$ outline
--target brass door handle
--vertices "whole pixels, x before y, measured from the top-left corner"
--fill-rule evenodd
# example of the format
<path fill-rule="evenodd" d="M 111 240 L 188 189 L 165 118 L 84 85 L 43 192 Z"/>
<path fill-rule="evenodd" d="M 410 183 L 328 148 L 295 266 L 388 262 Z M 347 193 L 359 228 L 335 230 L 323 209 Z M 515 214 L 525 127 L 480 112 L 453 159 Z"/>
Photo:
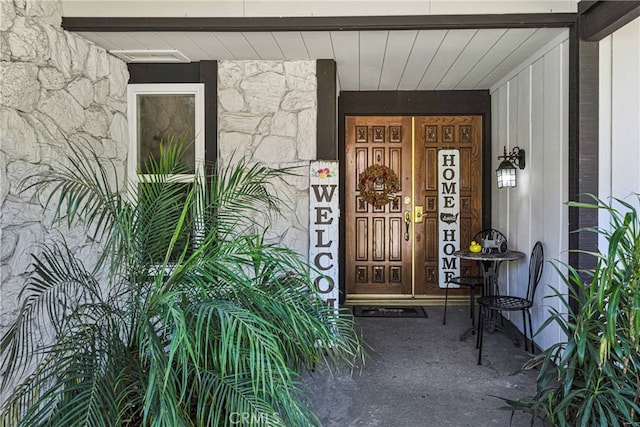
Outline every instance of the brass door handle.
<path fill-rule="evenodd" d="M 405 211 L 404 216 L 405 228 L 405 232 L 404 237 L 406 241 L 409 241 L 410 237 L 409 228 L 410 230 L 411 218 L 411 212 L 409 211 Z"/>

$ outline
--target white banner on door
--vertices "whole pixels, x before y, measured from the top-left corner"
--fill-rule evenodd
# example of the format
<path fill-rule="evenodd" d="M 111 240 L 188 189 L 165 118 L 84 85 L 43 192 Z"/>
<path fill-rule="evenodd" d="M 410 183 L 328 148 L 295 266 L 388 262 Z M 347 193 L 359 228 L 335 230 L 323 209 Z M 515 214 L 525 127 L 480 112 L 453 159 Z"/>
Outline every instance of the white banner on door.
<path fill-rule="evenodd" d="M 310 184 L 309 188 L 310 210 L 310 228 L 309 263 L 313 268 L 311 272 L 311 277 L 318 292 L 328 305 L 337 309 L 339 304 L 338 271 L 339 217 L 339 202 L 338 187 L 339 181 L 337 161 L 311 161 L 310 166 Z"/>
<path fill-rule="evenodd" d="M 448 280 L 452 277 L 460 275 L 459 259 L 452 254 L 459 249 L 459 238 L 460 232 L 459 219 L 460 207 L 459 194 L 459 149 L 443 149 L 438 152 L 438 189 L 439 225 L 438 229 L 439 253 L 439 288 L 446 288 Z"/>

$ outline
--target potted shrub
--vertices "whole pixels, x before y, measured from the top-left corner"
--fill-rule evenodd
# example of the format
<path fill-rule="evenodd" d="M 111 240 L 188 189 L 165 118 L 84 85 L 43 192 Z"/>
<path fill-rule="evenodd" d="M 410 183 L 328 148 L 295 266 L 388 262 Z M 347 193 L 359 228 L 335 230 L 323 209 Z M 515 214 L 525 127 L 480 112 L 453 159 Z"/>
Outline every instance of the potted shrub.
<path fill-rule="evenodd" d="M 181 160 L 184 144 L 168 143 L 157 161 L 151 159 L 145 168 L 148 174 L 128 196 L 111 177 L 115 174 L 92 152 L 71 145 L 67 165 L 38 180 L 37 188 L 49 188 L 59 218 L 72 226 L 83 226 L 96 242 L 97 261 L 91 266 L 76 258 L 64 240 L 43 245 L 41 254 L 33 258 L 33 274 L 23 288 L 19 315 L 0 343 L 4 387 L 25 376 L 2 407 L 2 425 L 105 426 L 208 426 L 236 424 L 283 425 L 318 425 L 318 418 L 309 410 L 299 384 L 301 370 L 325 365 L 352 364 L 363 355 L 350 315 L 328 307 L 313 291 L 305 262 L 293 250 L 265 243 L 260 219 L 278 211 L 278 198 L 269 191 L 269 182 L 292 171 L 240 163 L 186 185 L 170 178 L 185 172 Z"/>
<path fill-rule="evenodd" d="M 607 242 L 606 252 L 593 254 L 597 259 L 597 266 L 593 272 L 579 272 L 567 265 L 554 264 L 569 289 L 568 297 L 555 290 L 555 295 L 562 303 L 563 311 L 552 310 L 542 329 L 555 322 L 566 334 L 568 340 L 556 344 L 530 359 L 524 369 L 525 373 L 537 368 L 536 395 L 509 402 L 508 409 L 529 412 L 532 416 L 532 425 L 535 419 L 543 419 L 555 426 L 637 426 L 640 422 L 640 224 L 636 207 L 617 198 L 611 206 L 595 198 L 593 203 L 569 203 L 570 206 L 583 209 L 604 209 L 611 215 L 610 227 L 602 227 L 588 230 L 604 236 Z M 578 310 L 572 313 L 570 300 L 575 300 Z"/>

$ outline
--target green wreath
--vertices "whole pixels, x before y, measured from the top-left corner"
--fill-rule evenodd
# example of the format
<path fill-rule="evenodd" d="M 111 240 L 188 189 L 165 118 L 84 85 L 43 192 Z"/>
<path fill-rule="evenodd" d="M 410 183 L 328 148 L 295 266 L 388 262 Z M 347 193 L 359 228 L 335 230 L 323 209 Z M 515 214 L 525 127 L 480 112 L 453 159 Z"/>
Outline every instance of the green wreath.
<path fill-rule="evenodd" d="M 395 197 L 395 193 L 399 187 L 399 182 L 397 174 L 390 168 L 383 165 L 376 164 L 368 167 L 359 175 L 358 182 L 358 189 L 360 192 L 360 197 L 375 207 L 380 207 L 386 205 Z M 382 186 L 382 192 L 375 189 Z"/>

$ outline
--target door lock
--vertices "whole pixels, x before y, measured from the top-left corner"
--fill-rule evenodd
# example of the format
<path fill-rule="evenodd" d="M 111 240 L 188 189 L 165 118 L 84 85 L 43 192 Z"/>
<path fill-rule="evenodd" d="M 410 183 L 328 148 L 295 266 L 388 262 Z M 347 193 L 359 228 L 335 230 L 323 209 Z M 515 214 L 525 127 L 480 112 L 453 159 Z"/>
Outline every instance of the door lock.
<path fill-rule="evenodd" d="M 409 228 L 410 230 L 411 218 L 411 212 L 409 211 L 405 211 L 404 216 L 405 228 L 405 232 L 404 237 L 406 241 L 409 241 L 410 237 Z"/>
<path fill-rule="evenodd" d="M 422 223 L 423 221 L 423 206 L 414 206 L 414 219 L 415 223 Z"/>

